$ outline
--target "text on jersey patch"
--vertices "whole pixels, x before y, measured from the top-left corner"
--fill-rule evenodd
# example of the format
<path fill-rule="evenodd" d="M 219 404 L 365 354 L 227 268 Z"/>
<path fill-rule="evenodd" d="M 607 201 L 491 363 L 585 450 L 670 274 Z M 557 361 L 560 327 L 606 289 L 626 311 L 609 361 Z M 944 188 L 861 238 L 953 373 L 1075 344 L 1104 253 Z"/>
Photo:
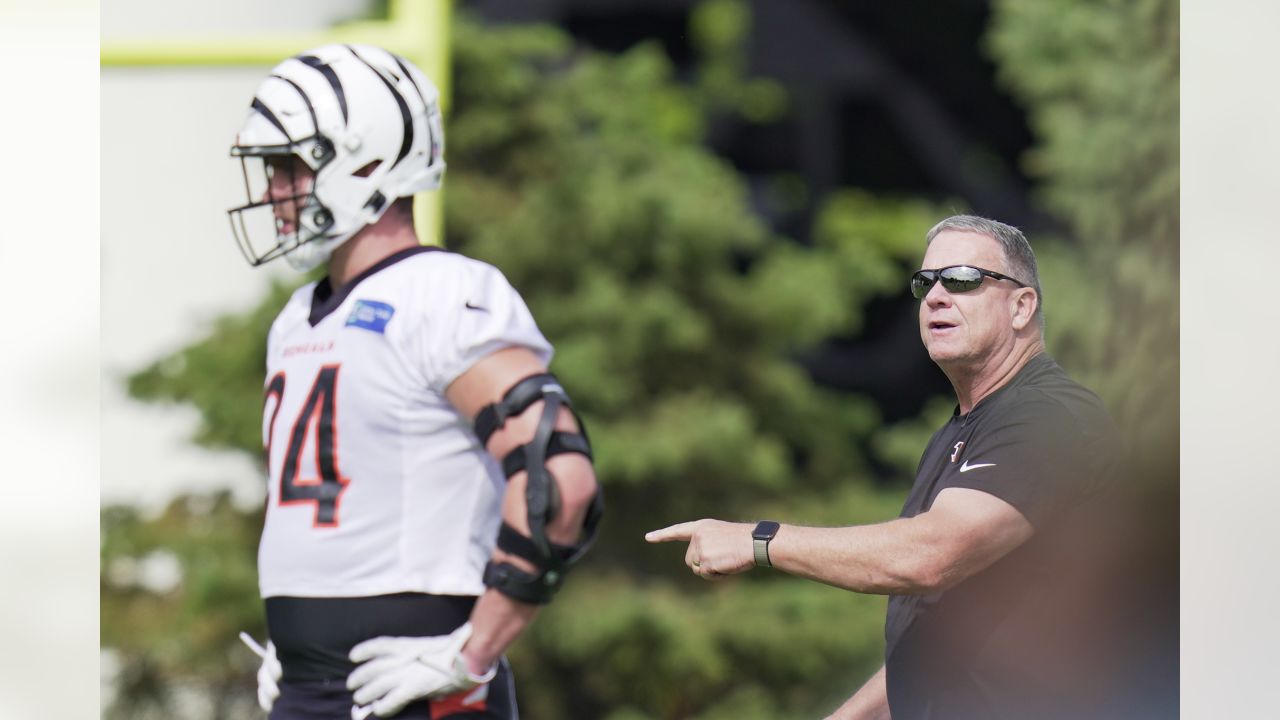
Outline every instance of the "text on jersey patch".
<path fill-rule="evenodd" d="M 351 313 L 346 320 L 345 325 L 358 327 L 380 333 L 385 333 L 385 328 L 395 311 L 394 307 L 388 304 L 376 301 L 360 299 L 356 301 Z"/>

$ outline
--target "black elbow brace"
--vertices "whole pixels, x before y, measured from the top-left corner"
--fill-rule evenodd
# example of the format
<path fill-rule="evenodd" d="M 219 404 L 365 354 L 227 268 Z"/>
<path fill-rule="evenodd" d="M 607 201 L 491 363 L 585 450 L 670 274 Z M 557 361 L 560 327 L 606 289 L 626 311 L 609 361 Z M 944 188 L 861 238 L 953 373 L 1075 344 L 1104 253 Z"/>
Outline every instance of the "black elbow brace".
<path fill-rule="evenodd" d="M 513 599 L 532 604 L 548 604 L 563 583 L 565 564 L 573 554 L 576 548 L 550 544 L 552 558 L 544 556 L 532 540 L 504 522 L 500 528 L 497 541 L 498 549 L 529 561 L 537 568 L 533 574 L 509 563 L 490 561 L 485 567 L 483 579 L 486 586 L 494 588 Z"/>
<path fill-rule="evenodd" d="M 521 414 L 537 400 L 544 400 L 544 407 L 532 440 L 505 456 L 502 465 L 508 478 L 523 470 L 527 473 L 526 497 L 530 537 L 525 537 L 503 522 L 497 541 L 498 549 L 529 561 L 538 569 L 535 575 L 507 563 L 489 562 L 484 571 L 484 583 L 519 601 L 535 604 L 547 604 L 562 584 L 567 571 L 584 555 L 594 540 L 603 511 L 603 494 L 598 488 L 585 516 L 582 542 L 572 546 L 561 546 L 551 543 L 546 534 L 546 525 L 556 517 L 560 504 L 556 481 L 545 465 L 547 459 L 558 454 L 573 452 L 591 458 L 591 449 L 583 422 L 573 409 L 567 394 L 551 374 L 539 374 L 525 378 L 508 390 L 501 401 L 483 408 L 475 420 L 475 432 L 483 445 L 510 418 Z M 577 421 L 582 434 L 553 430 L 561 406 L 568 408 Z"/>

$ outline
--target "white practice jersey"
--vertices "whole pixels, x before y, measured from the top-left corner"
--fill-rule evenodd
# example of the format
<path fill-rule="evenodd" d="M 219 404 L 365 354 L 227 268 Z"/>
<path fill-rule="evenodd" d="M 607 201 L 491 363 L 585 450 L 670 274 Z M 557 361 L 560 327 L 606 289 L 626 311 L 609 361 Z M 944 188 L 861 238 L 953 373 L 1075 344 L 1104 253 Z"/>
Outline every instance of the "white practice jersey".
<path fill-rule="evenodd" d="M 521 298 L 498 270 L 482 262 L 431 248 L 412 248 L 389 257 L 328 298 L 328 285 L 312 283 L 297 290 L 273 323 L 268 340 L 263 433 L 269 472 L 267 510 L 258 558 L 261 596 L 352 597 L 408 592 L 473 596 L 483 593 L 482 572 L 496 542 L 505 479 L 498 463 L 483 449 L 467 421 L 444 397 L 447 386 L 477 361 L 502 348 L 522 345 L 549 363 L 552 351 Z"/>

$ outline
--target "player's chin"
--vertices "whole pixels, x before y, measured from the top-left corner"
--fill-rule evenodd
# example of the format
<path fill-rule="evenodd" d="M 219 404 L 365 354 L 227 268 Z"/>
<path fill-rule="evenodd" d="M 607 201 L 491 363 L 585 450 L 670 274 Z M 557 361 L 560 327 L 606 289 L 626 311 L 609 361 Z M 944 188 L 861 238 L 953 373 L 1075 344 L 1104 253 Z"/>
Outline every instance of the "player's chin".
<path fill-rule="evenodd" d="M 936 363 L 952 362 L 963 359 L 968 356 L 964 347 L 957 343 L 936 339 L 930 342 L 926 342 L 926 348 L 931 359 Z"/>

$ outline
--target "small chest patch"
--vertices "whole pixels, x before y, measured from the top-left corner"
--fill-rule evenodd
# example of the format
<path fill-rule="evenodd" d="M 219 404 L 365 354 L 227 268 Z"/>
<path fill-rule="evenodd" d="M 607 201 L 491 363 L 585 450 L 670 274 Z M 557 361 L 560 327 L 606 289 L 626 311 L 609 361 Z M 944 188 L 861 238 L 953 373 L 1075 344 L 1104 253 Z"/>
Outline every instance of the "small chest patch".
<path fill-rule="evenodd" d="M 353 326 L 383 334 L 387 324 L 396 310 L 390 305 L 382 302 L 362 299 L 356 301 L 352 310 L 345 322 L 345 326 Z"/>

